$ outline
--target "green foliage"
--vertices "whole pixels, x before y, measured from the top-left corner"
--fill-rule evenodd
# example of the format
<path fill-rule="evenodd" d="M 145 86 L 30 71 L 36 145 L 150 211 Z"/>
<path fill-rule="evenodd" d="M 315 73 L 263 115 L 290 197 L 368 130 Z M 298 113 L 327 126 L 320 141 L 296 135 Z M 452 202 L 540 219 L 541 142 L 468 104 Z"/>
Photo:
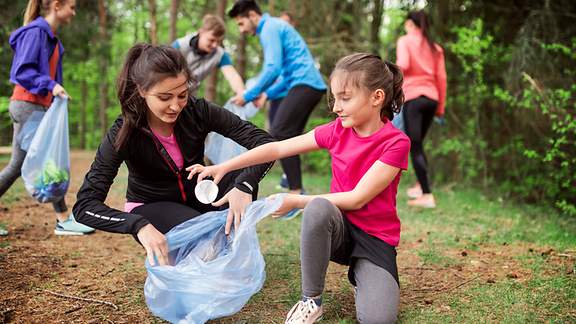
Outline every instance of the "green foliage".
<path fill-rule="evenodd" d="M 462 179 L 469 183 L 475 182 L 491 188 L 492 193 L 503 192 L 510 197 L 516 197 L 535 202 L 550 202 L 569 215 L 576 215 L 576 177 L 572 171 L 576 163 L 576 148 L 575 94 L 576 86 L 572 83 L 555 82 L 555 87 L 542 85 L 539 76 L 532 76 L 522 71 L 523 80 L 520 91 L 513 92 L 500 81 L 495 80 L 494 73 L 498 73 L 498 67 L 506 66 L 510 60 L 512 48 L 496 42 L 495 38 L 487 31 L 481 19 L 476 19 L 470 25 L 452 28 L 456 40 L 448 44 L 449 54 L 454 55 L 463 73 L 452 77 L 458 80 L 449 90 L 447 110 L 450 128 L 433 134 L 433 141 L 429 148 L 436 160 L 445 162 L 437 170 L 436 179 Z M 573 67 L 576 45 L 574 40 L 570 46 L 558 43 L 540 45 L 551 55 L 560 56 L 572 62 L 572 68 L 565 67 L 564 75 L 575 76 L 576 71 Z M 493 190 L 496 185 L 500 190 Z"/>
<path fill-rule="evenodd" d="M 576 11 L 575 2 L 566 0 L 538 2 L 477 1 L 459 0 L 450 2 L 430 2 L 425 6 L 432 19 L 432 36 L 445 50 L 448 76 L 447 127 L 432 126 L 426 144 L 434 183 L 457 182 L 482 186 L 493 194 L 540 204 L 553 205 L 568 215 L 576 215 L 576 180 L 570 171 L 575 163 L 574 97 L 576 80 L 574 30 L 571 19 Z M 58 34 L 66 49 L 64 60 L 64 86 L 73 98 L 69 107 L 71 147 L 96 148 L 102 137 L 99 113 L 102 96 L 106 96 L 106 122 L 109 126 L 121 112 L 115 94 L 115 81 L 127 51 L 134 43 L 150 41 L 150 14 L 147 1 L 135 0 L 105 1 L 107 12 L 107 41 L 100 41 L 98 3 L 91 0 L 77 0 L 77 13 L 72 23 L 59 29 Z M 381 27 L 373 35 L 375 1 L 316 1 L 295 0 L 291 1 L 260 1 L 263 10 L 278 13 L 287 10 L 296 18 L 297 29 L 306 41 L 324 76 L 328 76 L 336 60 L 354 51 L 376 51 L 383 57 L 395 61 L 395 41 L 403 32 L 403 24 L 407 11 L 419 5 L 411 1 L 385 2 Z M 0 83 L 0 145 L 10 145 L 12 136 L 8 106 L 12 88 L 8 78 L 12 55 L 8 40 L 9 33 L 20 26 L 26 1 L 0 0 L 2 6 L 0 30 L 0 70 L 3 74 Z M 194 32 L 200 27 L 202 15 L 216 12 L 217 1 L 192 0 L 181 1 L 177 22 L 177 37 Z M 257 37 L 246 37 L 246 80 L 261 71 L 262 51 Z M 169 0 L 156 0 L 158 42 L 169 45 Z M 330 160 L 326 151 L 302 155 L 303 168 L 326 175 L 330 175 Z M 236 22 L 225 18 L 227 30 L 224 46 L 237 67 L 240 36 Z M 215 102 L 222 105 L 234 94 L 220 73 Z M 332 119 L 320 106 L 310 119 L 307 130 Z M 265 115 L 260 113 L 254 122 L 263 128 Z M 100 93 L 102 84 L 106 89 L 106 94 Z M 203 97 L 204 91 L 202 87 L 198 95 Z"/>

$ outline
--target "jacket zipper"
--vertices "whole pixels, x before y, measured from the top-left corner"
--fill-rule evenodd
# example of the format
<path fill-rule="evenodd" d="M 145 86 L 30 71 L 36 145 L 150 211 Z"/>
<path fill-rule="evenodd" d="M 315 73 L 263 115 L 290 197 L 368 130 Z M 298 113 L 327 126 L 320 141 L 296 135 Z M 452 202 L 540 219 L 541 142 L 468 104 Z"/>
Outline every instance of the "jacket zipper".
<path fill-rule="evenodd" d="M 162 152 L 163 147 L 156 137 L 152 134 L 149 134 L 152 138 L 155 144 L 157 150 L 160 155 L 173 173 L 177 176 L 178 180 L 178 185 L 180 193 L 184 203 L 187 202 L 187 196 L 185 192 L 184 185 L 182 179 L 181 174 L 175 165 L 174 161 L 169 161 L 165 154 L 169 154 L 165 151 L 165 148 Z"/>

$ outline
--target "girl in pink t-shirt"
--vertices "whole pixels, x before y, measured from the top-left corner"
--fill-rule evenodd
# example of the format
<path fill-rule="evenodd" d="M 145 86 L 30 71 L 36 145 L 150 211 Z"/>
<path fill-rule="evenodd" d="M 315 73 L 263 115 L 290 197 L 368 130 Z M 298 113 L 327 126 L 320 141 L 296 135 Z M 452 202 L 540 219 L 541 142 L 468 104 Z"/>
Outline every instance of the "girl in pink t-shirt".
<path fill-rule="evenodd" d="M 348 276 L 355 288 L 357 318 L 361 322 L 392 322 L 396 320 L 399 301 L 399 289 L 395 250 L 400 238 L 400 223 L 396 210 L 396 193 L 402 170 L 407 170 L 410 147 L 410 139 L 393 126 L 390 120 L 403 104 L 404 96 L 402 89 L 403 77 L 398 67 L 373 54 L 359 53 L 340 58 L 330 78 L 331 96 L 330 104 L 333 112 L 339 116 L 333 122 L 320 126 L 306 134 L 289 139 L 260 146 L 222 164 L 208 167 L 196 165 L 187 168 L 191 176 L 199 172 L 198 180 L 211 175 L 216 183 L 227 173 L 236 169 L 324 148 L 329 151 L 332 159 L 332 179 L 330 193 L 319 195 L 286 195 L 283 204 L 276 214 L 281 216 L 296 208 L 304 209 L 301 236 L 301 258 L 303 298 L 288 313 L 286 323 L 312 323 L 322 316 L 321 298 L 329 260 L 350 266 Z"/>

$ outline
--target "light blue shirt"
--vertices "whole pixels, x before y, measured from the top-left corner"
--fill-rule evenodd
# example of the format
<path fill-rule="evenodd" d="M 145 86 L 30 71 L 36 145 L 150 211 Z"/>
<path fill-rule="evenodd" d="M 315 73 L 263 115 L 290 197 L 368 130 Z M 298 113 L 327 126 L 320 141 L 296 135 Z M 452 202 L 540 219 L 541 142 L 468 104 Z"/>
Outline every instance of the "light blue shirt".
<path fill-rule="evenodd" d="M 327 90 L 326 85 L 318 69 L 315 67 L 313 58 L 306 44 L 303 39 L 293 27 L 279 18 L 272 17 L 266 12 L 261 18 L 256 30 L 258 36 L 264 53 L 264 61 L 263 68 L 258 81 L 256 85 L 244 93 L 244 100 L 247 102 L 253 101 L 264 91 L 269 98 L 279 98 L 282 92 L 290 89 L 298 85 L 306 85 L 320 91 Z M 274 83 L 280 75 L 278 82 Z"/>

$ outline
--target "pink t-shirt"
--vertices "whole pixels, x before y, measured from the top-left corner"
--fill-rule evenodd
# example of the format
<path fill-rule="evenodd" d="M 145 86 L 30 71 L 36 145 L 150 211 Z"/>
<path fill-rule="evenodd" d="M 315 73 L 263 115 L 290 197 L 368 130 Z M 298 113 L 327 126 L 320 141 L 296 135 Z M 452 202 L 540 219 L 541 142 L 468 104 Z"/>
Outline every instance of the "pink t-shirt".
<path fill-rule="evenodd" d="M 399 38 L 397 42 L 397 60 L 396 64 L 400 67 L 404 75 L 403 89 L 406 101 L 411 100 L 423 95 L 433 100 L 438 101 L 438 108 L 436 114 L 441 116 L 444 115 L 446 96 L 447 80 L 444 55 L 443 49 L 439 45 L 435 44 L 436 52 L 432 51 L 426 39 L 419 30 L 413 30 L 408 34 Z"/>
<path fill-rule="evenodd" d="M 391 122 L 387 122 L 379 131 L 367 137 L 361 137 L 351 128 L 343 128 L 341 122 L 338 118 L 332 122 L 315 128 L 314 133 L 316 142 L 319 146 L 328 150 L 332 159 L 332 177 L 330 192 L 344 192 L 353 190 L 362 177 L 377 160 L 391 166 L 406 170 L 408 166 L 408 157 L 410 149 L 410 140 L 406 135 L 394 127 Z M 363 207 L 357 210 L 343 212 L 350 222 L 367 233 L 380 239 L 393 246 L 397 246 L 400 238 L 400 222 L 396 209 L 396 199 L 397 189 L 401 176 L 401 171 L 385 190 L 380 193 Z"/>
<path fill-rule="evenodd" d="M 158 139 L 178 168 L 178 169 L 182 169 L 184 164 L 183 158 L 182 154 L 175 137 L 173 133 L 167 137 L 162 136 L 156 132 L 152 128 L 152 131 L 156 137 Z M 142 203 L 130 202 L 126 202 L 124 208 L 125 212 L 131 212 L 131 210 L 144 204 Z"/>

